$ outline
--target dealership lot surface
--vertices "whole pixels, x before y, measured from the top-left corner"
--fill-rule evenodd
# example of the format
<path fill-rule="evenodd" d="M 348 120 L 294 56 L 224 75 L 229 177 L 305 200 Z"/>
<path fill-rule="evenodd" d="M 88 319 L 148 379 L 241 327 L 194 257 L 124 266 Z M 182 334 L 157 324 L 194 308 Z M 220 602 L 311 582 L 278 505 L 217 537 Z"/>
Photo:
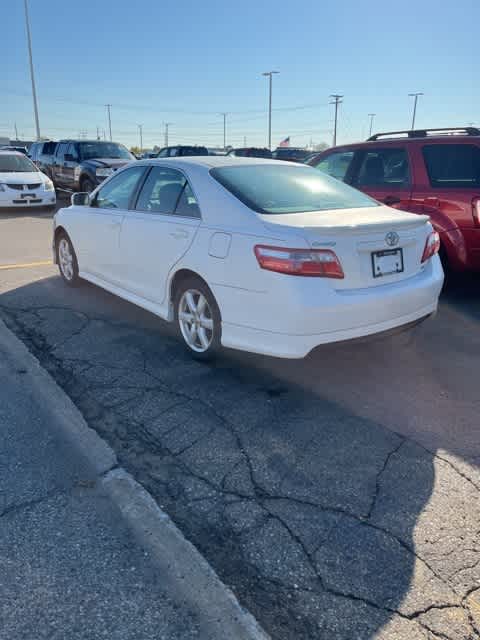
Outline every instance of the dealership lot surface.
<path fill-rule="evenodd" d="M 451 282 L 442 296 L 438 316 L 409 333 L 362 343 L 333 345 L 318 350 L 304 361 L 282 361 L 230 352 L 214 365 L 197 364 L 184 354 L 165 322 L 88 284 L 72 291 L 63 285 L 54 267 L 45 264 L 50 258 L 51 214 L 0 214 L 0 314 L 79 407 L 89 424 L 113 447 L 122 463 L 150 492 L 274 638 L 468 639 L 480 637 L 480 444 L 478 386 L 480 370 L 480 287 L 477 276 Z"/>

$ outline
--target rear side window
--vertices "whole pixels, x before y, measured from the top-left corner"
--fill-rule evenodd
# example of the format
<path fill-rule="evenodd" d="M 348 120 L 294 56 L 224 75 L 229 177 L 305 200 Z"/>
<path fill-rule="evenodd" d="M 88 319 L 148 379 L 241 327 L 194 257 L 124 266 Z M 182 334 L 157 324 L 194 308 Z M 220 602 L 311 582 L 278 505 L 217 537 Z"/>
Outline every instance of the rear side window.
<path fill-rule="evenodd" d="M 332 153 L 322 160 L 311 165 L 323 172 L 339 180 L 345 180 L 346 175 L 352 161 L 354 155 L 353 151 L 349 152 L 342 152 Z"/>
<path fill-rule="evenodd" d="M 154 214 L 177 215 L 189 217 L 199 217 L 200 214 L 197 202 L 191 189 L 186 179 L 182 173 L 176 170 L 162 167 L 153 167 L 150 172 L 142 188 L 135 208 L 137 210 Z"/>
<path fill-rule="evenodd" d="M 474 145 L 468 144 L 438 144 L 436 145 L 427 145 L 423 147 L 423 154 L 431 186 L 438 188 L 458 188 L 473 187 L 478 188 L 480 185 L 480 148 Z"/>
<path fill-rule="evenodd" d="M 365 153 L 361 162 L 357 178 L 354 184 L 362 187 L 375 186 L 401 187 L 410 184 L 410 172 L 407 151 L 403 148 L 384 148 L 382 149 L 372 149 Z"/>

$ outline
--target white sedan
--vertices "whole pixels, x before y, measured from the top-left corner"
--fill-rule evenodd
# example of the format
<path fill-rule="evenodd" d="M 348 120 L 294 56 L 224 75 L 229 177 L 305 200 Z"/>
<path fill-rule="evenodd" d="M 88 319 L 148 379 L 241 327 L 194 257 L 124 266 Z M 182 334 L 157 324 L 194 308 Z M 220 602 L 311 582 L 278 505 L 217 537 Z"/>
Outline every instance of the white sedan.
<path fill-rule="evenodd" d="M 192 354 L 206 359 L 221 346 L 286 358 L 302 358 L 318 345 L 374 334 L 420 321 L 435 312 L 444 277 L 438 254 L 439 238 L 426 216 L 390 209 L 358 191 L 308 166 L 270 160 L 210 156 L 159 160 L 149 159 L 131 164 L 116 173 L 91 194 L 74 193 L 71 207 L 57 211 L 54 222 L 54 254 L 65 283 L 75 286 L 81 277 L 176 324 L 179 334 Z"/>
<path fill-rule="evenodd" d="M 45 207 L 54 208 L 56 201 L 56 196 L 53 182 L 34 165 L 32 161 L 20 152 L 7 150 L 0 150 L 0 207 L 16 208 L 21 207 Z"/>

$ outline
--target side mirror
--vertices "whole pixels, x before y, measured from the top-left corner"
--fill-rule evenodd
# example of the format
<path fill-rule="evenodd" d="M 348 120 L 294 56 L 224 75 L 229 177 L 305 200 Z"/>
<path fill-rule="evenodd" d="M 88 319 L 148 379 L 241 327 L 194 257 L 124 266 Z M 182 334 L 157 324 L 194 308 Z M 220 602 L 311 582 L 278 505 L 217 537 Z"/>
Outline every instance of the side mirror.
<path fill-rule="evenodd" d="M 78 192 L 71 195 L 71 204 L 74 206 L 89 206 L 90 204 L 90 197 L 89 193 L 85 192 Z"/>
<path fill-rule="evenodd" d="M 79 159 L 75 156 L 71 154 L 65 154 L 64 157 L 64 161 L 69 162 L 74 162 L 78 160 Z"/>

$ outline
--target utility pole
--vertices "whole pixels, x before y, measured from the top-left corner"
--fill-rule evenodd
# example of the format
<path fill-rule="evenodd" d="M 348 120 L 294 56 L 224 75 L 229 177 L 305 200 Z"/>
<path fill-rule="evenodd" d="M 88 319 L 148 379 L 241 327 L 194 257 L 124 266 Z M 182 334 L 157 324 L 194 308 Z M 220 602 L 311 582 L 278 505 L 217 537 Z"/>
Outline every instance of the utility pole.
<path fill-rule="evenodd" d="M 337 134 L 338 112 L 338 107 L 342 102 L 343 95 L 336 94 L 332 94 L 329 96 L 335 100 L 329 104 L 334 104 L 335 106 L 335 116 L 334 125 L 333 144 L 334 148 L 336 146 L 337 138 Z"/>
<path fill-rule="evenodd" d="M 169 126 L 174 123 L 168 122 L 165 123 L 165 147 L 169 147 L 168 146 Z"/>
<path fill-rule="evenodd" d="M 268 115 L 269 113 L 268 122 L 268 147 L 271 151 L 271 137 L 272 105 L 272 75 L 281 73 L 278 71 L 271 71 L 262 73 L 263 76 L 269 77 L 269 106 Z"/>
<path fill-rule="evenodd" d="M 372 136 L 373 124 L 374 119 L 377 114 L 373 113 L 369 113 L 368 116 L 370 117 L 370 121 L 369 136 L 370 137 Z"/>
<path fill-rule="evenodd" d="M 226 117 L 228 114 L 224 112 L 223 111 L 220 115 L 224 116 L 223 117 L 223 146 L 224 152 L 226 149 Z"/>
<path fill-rule="evenodd" d="M 245 135 L 243 138 L 243 143 L 244 149 L 247 145 L 247 140 Z"/>
<path fill-rule="evenodd" d="M 142 124 L 138 124 L 140 141 L 140 151 L 144 150 L 143 149 L 143 126 Z"/>
<path fill-rule="evenodd" d="M 112 137 L 111 118 L 111 104 L 106 104 L 107 112 L 108 116 L 109 132 L 110 141 L 112 141 Z"/>
<path fill-rule="evenodd" d="M 16 122 L 14 124 L 15 135 L 15 139 L 18 141 L 19 140 L 18 136 L 18 132 Z"/>
<path fill-rule="evenodd" d="M 106 132 L 104 128 L 103 131 L 103 140 L 106 141 Z"/>
<path fill-rule="evenodd" d="M 34 74 L 33 60 L 32 53 L 31 37 L 28 8 L 27 1 L 28 0 L 24 0 L 25 18 L 29 55 L 30 73 L 31 77 L 32 93 L 34 109 L 36 132 L 36 139 L 40 141 L 40 130 L 37 98 L 35 81 Z"/>
<path fill-rule="evenodd" d="M 96 127 L 96 138 L 98 142 L 100 139 L 100 132 L 98 124 Z"/>
<path fill-rule="evenodd" d="M 410 98 L 411 97 L 414 97 L 414 104 L 413 109 L 412 122 L 411 129 L 413 130 L 415 126 L 415 124 L 417 105 L 418 97 L 424 95 L 424 93 L 420 92 L 415 92 L 417 93 L 412 93 L 408 94 Z"/>

